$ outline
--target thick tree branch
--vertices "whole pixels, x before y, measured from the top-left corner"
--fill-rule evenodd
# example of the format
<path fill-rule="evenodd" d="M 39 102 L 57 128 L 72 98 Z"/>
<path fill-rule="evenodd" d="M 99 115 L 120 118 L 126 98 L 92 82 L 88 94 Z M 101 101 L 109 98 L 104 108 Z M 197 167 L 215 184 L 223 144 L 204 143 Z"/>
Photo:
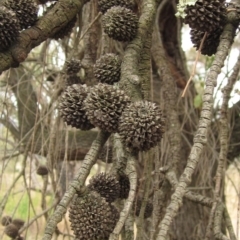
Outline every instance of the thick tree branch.
<path fill-rule="evenodd" d="M 137 176 L 135 164 L 136 164 L 137 157 L 132 155 L 133 156 L 129 156 L 127 163 L 126 170 L 126 174 L 128 175 L 130 183 L 130 186 L 129 195 L 120 214 L 120 218 L 115 227 L 112 234 L 110 235 L 109 239 L 112 240 L 118 240 L 122 229 L 132 208 L 133 202 L 135 197 L 137 185 Z"/>
<path fill-rule="evenodd" d="M 155 19 L 156 9 L 156 4 L 155 0 L 146 0 L 142 2 L 142 12 L 139 21 L 139 25 L 137 35 L 130 44 L 129 43 L 125 51 L 121 68 L 121 79 L 119 83 L 120 84 L 120 88 L 124 90 L 126 94 L 130 96 L 133 101 L 142 100 L 143 96 L 142 95 L 141 88 L 142 80 L 139 71 L 140 71 L 139 66 L 140 59 L 146 40 L 149 35 L 149 31 L 152 27 L 153 21 Z M 145 86 L 147 84 L 144 80 Z"/>
<path fill-rule="evenodd" d="M 240 155 L 240 126 L 239 122 L 240 112 L 240 102 L 239 100 L 229 111 L 229 115 L 232 115 L 232 123 L 233 127 L 231 132 L 231 136 L 229 146 L 227 158 L 232 162 L 234 159 L 236 157 Z M 237 61 L 233 69 L 233 71 L 230 77 L 229 78 L 228 83 L 225 89 L 225 93 L 227 91 L 231 93 L 233 85 L 237 80 L 239 74 L 240 68 L 240 53 Z"/>
<path fill-rule="evenodd" d="M 189 200 L 196 203 L 203 205 L 203 206 L 212 207 L 213 203 L 213 199 L 209 198 L 193 192 L 189 190 L 186 190 L 184 197 Z M 175 190 L 178 185 L 178 180 L 175 172 L 171 170 L 162 168 L 159 170 L 166 175 L 165 176 L 166 178 Z"/>
<path fill-rule="evenodd" d="M 79 12 L 83 5 L 87 1 L 81 0 L 59 0 L 52 9 L 47 12 L 44 16 L 40 18 L 34 26 L 21 32 L 18 38 L 16 43 L 8 50 L 3 53 L 0 53 L 0 73 L 12 67 L 16 67 L 27 58 L 28 53 L 35 47 L 44 41 L 50 36 L 57 32 L 63 27 Z"/>
<path fill-rule="evenodd" d="M 200 204 L 209 208 L 212 208 L 214 203 L 214 199 L 200 195 L 202 194 L 195 193 L 189 190 L 187 190 L 184 196 L 188 200 L 198 204 Z M 220 202 L 220 204 L 218 201 L 218 207 L 222 209 L 223 209 L 224 218 L 230 237 L 231 240 L 236 240 L 236 237 L 233 228 L 232 223 L 227 210 L 225 206 Z M 174 189 L 176 189 L 178 182 L 176 175 L 173 171 L 168 168 L 161 168 L 160 171 L 164 174 L 166 178 Z M 222 224 L 218 225 L 219 221 L 221 222 L 222 215 L 217 214 L 214 218 L 214 224 L 215 234 L 218 236 L 224 236 L 221 232 L 221 225 Z"/>
<path fill-rule="evenodd" d="M 43 238 L 43 240 L 49 240 L 51 239 L 54 232 L 58 223 L 62 220 L 63 215 L 66 213 L 68 205 L 69 205 L 76 191 L 81 192 L 83 189 L 85 182 L 86 179 L 89 174 L 92 167 L 95 163 L 99 154 L 100 151 L 107 140 L 109 136 L 109 133 L 101 132 L 100 131 L 97 137 L 94 141 L 79 170 L 78 174 L 75 179 L 71 182 L 68 188 L 68 191 L 66 192 L 61 200 L 52 216 L 50 216 Z"/>
<path fill-rule="evenodd" d="M 162 12 L 166 9 L 165 4 L 172 4 L 167 1 L 162 1 L 158 9 L 157 20 L 154 29 L 152 41 L 152 53 L 153 59 L 158 69 L 159 77 L 162 81 L 163 101 L 163 106 L 165 110 L 166 116 L 166 128 L 164 136 L 162 141 L 165 147 L 162 151 L 162 155 L 166 157 L 166 161 L 171 166 L 173 170 L 177 172 L 177 165 L 180 160 L 181 152 L 181 128 L 179 120 L 179 114 L 177 108 L 178 91 L 175 79 L 172 73 L 166 52 L 163 43 L 163 37 L 159 28 L 159 20 L 162 25 L 164 23 L 159 19 Z M 164 178 L 161 187 L 158 192 L 153 193 L 158 195 L 156 200 L 156 196 L 154 196 L 157 206 L 156 211 L 154 208 L 154 215 L 155 219 L 152 226 L 153 231 L 152 234 L 151 239 L 156 239 L 157 230 L 157 226 L 162 218 L 163 216 L 164 209 L 167 203 L 166 199 L 167 193 L 170 191 L 168 182 Z M 171 29 L 171 33 L 175 30 Z M 167 153 L 164 149 L 168 149 Z M 167 26 L 168 31 L 170 26 Z"/>
<path fill-rule="evenodd" d="M 167 162 L 170 164 L 171 163 L 175 171 L 176 171 L 178 163 L 180 159 L 181 143 L 181 134 L 180 130 L 181 130 L 179 119 L 179 114 L 177 110 L 177 106 L 176 104 L 178 100 L 178 95 L 176 83 L 174 78 L 170 70 L 163 44 L 162 40 L 162 36 L 160 34 L 160 30 L 156 25 L 154 29 L 153 36 L 152 55 L 155 62 L 158 68 L 159 74 L 163 81 L 163 93 L 164 107 L 166 110 L 166 132 L 164 138 L 169 141 L 170 148 L 170 152 L 167 158 Z M 160 5 L 158 10 L 158 14 L 160 14 L 162 9 L 164 6 Z M 167 4 L 165 0 L 162 4 Z"/>
<path fill-rule="evenodd" d="M 8 129 L 15 139 L 19 140 L 20 137 L 18 129 L 17 129 L 11 121 L 12 120 L 5 118 L 7 117 L 2 117 L 4 118 L 0 118 L 0 123 L 3 125 Z"/>
<path fill-rule="evenodd" d="M 19 69 L 12 69 L 10 72 L 9 80 L 8 81 L 11 86 L 17 100 L 18 112 L 19 130 L 21 139 L 25 136 L 35 127 L 36 116 L 37 110 L 38 112 L 37 99 L 36 94 L 32 86 L 31 82 L 32 80 L 30 74 L 22 67 L 17 68 Z M 24 142 L 28 141 L 29 138 L 26 138 Z M 32 135 L 30 133 L 29 137 Z"/>
<path fill-rule="evenodd" d="M 214 237 L 219 240 L 228 240 L 230 239 L 221 232 L 222 221 L 224 206 L 220 203 L 222 202 L 218 202 L 217 206 L 216 207 L 216 211 L 214 213 L 214 224 L 213 229 L 214 233 Z M 236 238 L 234 239 L 236 240 Z M 233 238 L 232 240 L 234 240 Z"/>
<path fill-rule="evenodd" d="M 222 199 L 222 195 L 221 191 L 222 187 L 222 182 L 224 178 L 224 170 L 227 164 L 226 160 L 227 160 L 228 147 L 229 143 L 229 117 L 228 104 L 232 90 L 237 79 L 240 67 L 240 54 L 237 61 L 233 69 L 233 72 L 229 78 L 228 81 L 227 85 L 223 88 L 222 93 L 223 91 L 223 100 L 221 108 L 220 123 L 220 135 L 219 133 L 220 141 L 220 151 L 219 156 L 218 165 L 215 178 L 216 180 L 214 195 L 214 199 L 215 199 L 214 203 L 212 207 L 210 216 L 205 239 L 212 239 L 212 225 L 214 221 L 216 224 L 216 214 L 218 213 L 215 213 L 219 199 Z M 222 223 L 219 219 L 218 223 Z M 219 229 L 221 229 L 221 226 L 219 226 Z"/>
<path fill-rule="evenodd" d="M 207 141 L 208 132 L 212 117 L 213 99 L 213 92 L 216 85 L 216 81 L 219 74 L 230 49 L 236 29 L 236 27 L 230 19 L 230 20 L 225 26 L 223 32 L 221 36 L 220 43 L 212 65 L 206 77 L 206 85 L 203 97 L 203 105 L 200 119 L 198 128 L 194 138 L 194 143 L 189 156 L 186 168 L 181 176 L 177 187 L 174 193 L 171 198 L 171 202 L 167 208 L 166 213 L 164 217 L 159 226 L 158 240 L 162 240 L 166 239 L 170 226 L 173 220 L 176 216 L 180 207 L 181 207 L 185 193 L 186 193 L 187 187 L 192 181 L 192 177 L 198 162 L 203 151 L 204 145 L 206 145 Z M 236 13 L 232 12 L 235 14 L 235 20 L 236 18 Z"/>

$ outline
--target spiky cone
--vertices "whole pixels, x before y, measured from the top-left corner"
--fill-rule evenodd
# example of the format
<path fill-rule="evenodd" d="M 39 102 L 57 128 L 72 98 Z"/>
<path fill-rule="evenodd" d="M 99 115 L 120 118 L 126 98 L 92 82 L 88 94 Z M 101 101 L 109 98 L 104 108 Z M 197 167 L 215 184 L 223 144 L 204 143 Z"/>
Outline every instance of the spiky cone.
<path fill-rule="evenodd" d="M 67 87 L 60 97 L 59 100 L 59 108 L 60 114 L 64 121 L 65 122 L 69 125 L 73 127 L 75 127 L 82 130 L 89 130 L 95 126 L 90 123 L 90 122 L 87 117 L 86 112 L 84 109 L 84 101 L 87 96 L 89 92 L 88 86 L 79 84 L 74 84 L 72 85 Z"/>
<path fill-rule="evenodd" d="M 38 18 L 37 13 L 38 15 L 38 8 L 36 3 L 32 0 L 8 0 L 4 2 L 5 7 L 15 12 L 17 17 L 19 21 L 20 27 L 21 29 L 25 29 L 29 27 L 34 25 Z"/>
<path fill-rule="evenodd" d="M 125 108 L 120 118 L 119 123 L 119 133 L 125 146 L 133 150 L 146 151 L 153 147 L 157 145 L 157 144 L 161 139 L 164 132 L 164 119 L 161 111 L 156 104 L 151 102 L 145 101 L 139 101 L 130 104 Z"/>
<path fill-rule="evenodd" d="M 71 223 L 71 227 L 77 240 L 96 240 L 100 239 L 103 240 L 108 239 L 110 234 L 113 230 L 118 219 L 116 212 L 109 203 L 96 192 L 90 192 L 84 196 L 75 195 L 69 210 L 69 219 Z"/>
<path fill-rule="evenodd" d="M 81 67 L 81 61 L 76 59 L 72 59 L 70 60 L 65 62 L 66 70 L 66 74 L 68 75 L 72 75 L 76 74 L 80 71 Z"/>
<path fill-rule="evenodd" d="M 0 50 L 1 51 L 7 50 L 12 44 L 14 42 L 15 42 L 19 34 L 20 28 L 19 22 L 17 18 L 15 13 L 11 10 L 10 10 L 3 6 L 0 6 Z"/>
<path fill-rule="evenodd" d="M 44 176 L 48 174 L 48 168 L 44 165 L 39 165 L 37 169 L 36 173 L 41 176 Z"/>
<path fill-rule="evenodd" d="M 222 2 L 218 0 L 197 0 L 194 5 L 188 5 L 185 9 L 186 17 L 184 18 L 184 22 L 190 26 L 193 29 L 204 32 L 211 32 L 217 29 L 217 28 L 221 28 L 224 26 L 226 15 L 226 8 L 223 2 Z"/>
<path fill-rule="evenodd" d="M 132 0 L 98 0 L 98 7 L 101 12 L 104 13 L 109 9 L 114 6 L 119 6 L 127 8 L 133 10 L 134 6 L 134 1 Z"/>
<path fill-rule="evenodd" d="M 150 217 L 152 215 L 153 209 L 153 205 L 152 203 L 148 201 L 146 204 L 144 213 L 144 217 L 145 219 Z M 133 209 L 135 213 L 136 216 L 139 216 L 140 214 L 142 203 L 142 199 L 138 199 L 134 202 L 133 207 Z"/>
<path fill-rule="evenodd" d="M 95 65 L 94 66 L 94 75 L 99 82 L 108 84 L 112 85 L 114 83 L 119 81 L 120 80 L 121 70 L 121 59 L 118 55 L 111 53 L 109 53 L 102 56 L 97 60 Z"/>
<path fill-rule="evenodd" d="M 209 32 L 207 36 L 205 39 L 201 49 L 201 53 L 204 55 L 206 55 L 210 56 L 216 53 L 218 45 L 219 45 L 220 41 L 220 37 L 223 31 L 223 29 L 221 28 L 219 28 L 210 33 Z M 192 29 L 190 32 L 191 38 L 191 40 L 194 45 L 194 47 L 198 50 L 200 49 L 200 45 L 205 33 L 195 30 Z"/>
<path fill-rule="evenodd" d="M 130 10 L 126 8 L 118 6 L 115 6 L 107 10 L 107 12 L 103 15 L 102 19 L 102 23 L 104 30 L 105 33 L 110 37 L 116 40 L 126 42 L 126 41 L 130 41 L 134 39 L 137 33 L 138 25 L 138 19 L 137 15 Z"/>
<path fill-rule="evenodd" d="M 85 101 L 85 108 L 87 116 L 91 123 L 99 128 L 108 132 L 118 132 L 118 127 L 119 119 L 123 111 L 126 106 L 130 101 L 129 97 L 125 95 L 124 91 L 118 89 L 114 86 L 106 84 L 99 84 L 93 87 L 92 88 L 88 96 Z"/>
<path fill-rule="evenodd" d="M 18 231 L 19 229 L 15 225 L 11 223 L 12 224 L 7 225 L 4 230 L 4 233 L 8 236 L 14 239 L 19 235 Z"/>
<path fill-rule="evenodd" d="M 12 220 L 12 224 L 14 224 L 18 229 L 18 230 L 24 226 L 25 222 L 24 220 L 17 218 Z"/>
<path fill-rule="evenodd" d="M 1 220 L 1 222 L 2 226 L 6 226 L 10 224 L 12 222 L 12 218 L 9 216 L 3 216 Z"/>
<path fill-rule="evenodd" d="M 111 203 L 115 201 L 119 196 L 120 188 L 119 182 L 116 177 L 115 175 L 108 174 L 104 173 L 100 173 L 91 179 L 89 184 L 88 186 L 89 190 L 94 191 L 95 191 L 101 195 L 101 197 L 105 198 L 107 202 Z"/>
<path fill-rule="evenodd" d="M 75 74 L 71 75 L 67 75 L 66 78 L 66 87 L 70 86 L 74 84 L 83 84 L 83 82 L 82 82 L 80 77 Z"/>
<path fill-rule="evenodd" d="M 119 185 L 120 185 L 119 198 L 124 199 L 126 199 L 128 197 L 130 188 L 130 183 L 129 179 L 127 175 L 123 173 L 122 173 L 118 175 Z"/>

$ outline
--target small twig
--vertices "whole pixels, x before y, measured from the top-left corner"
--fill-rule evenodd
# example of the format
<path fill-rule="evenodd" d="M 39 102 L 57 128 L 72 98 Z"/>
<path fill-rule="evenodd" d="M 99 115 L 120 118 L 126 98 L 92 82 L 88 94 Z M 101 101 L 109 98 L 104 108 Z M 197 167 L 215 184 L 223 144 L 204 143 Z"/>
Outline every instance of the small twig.
<path fill-rule="evenodd" d="M 160 148 L 161 150 L 160 142 L 157 147 L 155 149 L 156 152 L 155 153 L 154 161 L 155 169 L 153 179 L 153 189 L 154 193 L 153 198 L 153 209 L 152 220 L 151 225 L 150 240 L 154 240 L 154 236 L 157 230 L 156 227 L 157 229 L 158 222 L 160 218 L 160 209 L 161 207 L 159 203 L 161 187 L 159 187 L 160 185 L 160 172 L 159 170 L 161 165 L 160 156 Z"/>
<path fill-rule="evenodd" d="M 88 27 L 82 35 L 80 39 L 79 38 L 79 43 L 81 41 L 90 29 L 93 25 L 100 17 L 102 14 L 100 11 L 98 14 L 89 25 Z"/>
<path fill-rule="evenodd" d="M 10 187 L 9 187 L 7 192 L 6 193 L 2 198 L 1 202 L 0 203 L 0 217 L 1 217 L 6 205 L 8 201 L 8 199 L 12 190 L 15 186 L 15 185 L 20 178 L 23 174 L 24 171 L 22 170 L 17 176 Z"/>
<path fill-rule="evenodd" d="M 37 219 L 41 217 L 48 212 L 54 208 L 57 204 L 57 202 L 53 203 L 53 205 L 49 207 L 40 213 L 41 214 L 35 215 L 35 217 L 26 224 L 19 230 L 19 234 L 20 234 L 25 231 L 25 230 L 29 228 L 29 226 L 31 226 Z"/>
<path fill-rule="evenodd" d="M 41 196 L 41 205 L 43 212 L 46 208 L 47 204 L 46 198 L 47 194 L 48 178 L 48 175 L 44 176 L 42 176 L 43 184 L 42 190 L 41 193 L 42 193 Z M 48 217 L 48 213 L 47 211 L 44 215 L 44 216 L 47 221 Z"/>
<path fill-rule="evenodd" d="M 224 207 L 221 203 L 220 201 L 217 205 L 214 217 L 214 226 L 213 228 L 214 232 L 214 236 L 216 239 L 223 240 L 229 240 L 229 238 L 224 235 L 221 231 L 222 219 Z"/>
<path fill-rule="evenodd" d="M 127 218 L 125 222 L 125 235 L 124 239 L 126 240 L 130 240 L 134 239 L 134 218 L 131 213 L 130 213 Z"/>
<path fill-rule="evenodd" d="M 229 130 L 228 113 L 228 104 L 230 97 L 231 92 L 237 79 L 240 68 L 240 56 L 239 54 L 238 60 L 235 65 L 233 69 L 233 72 L 229 78 L 228 81 L 227 85 L 223 88 L 222 93 L 223 91 L 223 100 L 221 108 L 220 135 L 220 150 L 217 170 L 216 173 L 216 178 L 215 176 L 216 181 L 214 195 L 215 201 L 212 208 L 209 220 L 209 223 L 207 227 L 206 235 L 205 239 L 211 239 L 211 233 L 212 225 L 214 221 L 213 219 L 216 214 L 215 213 L 216 208 L 218 203 L 217 200 L 221 198 L 221 192 L 220 194 L 223 179 L 224 177 L 224 171 L 226 164 L 228 149 Z"/>
<path fill-rule="evenodd" d="M 187 199 L 191 201 L 202 205 L 208 207 L 212 207 L 213 203 L 213 199 L 208 197 L 206 197 L 200 194 L 195 193 L 191 192 L 193 191 L 187 190 L 184 196 Z M 177 187 L 178 183 L 178 182 L 175 171 L 170 170 L 166 172 L 165 171 L 162 173 L 165 173 L 166 178 L 174 189 Z M 161 169 L 160 170 L 161 172 Z"/>
<path fill-rule="evenodd" d="M 200 46 L 198 50 L 196 58 L 194 64 L 192 71 L 192 72 L 189 79 L 188 80 L 186 85 L 181 96 L 182 97 L 184 97 L 189 85 L 192 80 L 194 76 L 196 71 L 196 67 L 198 62 L 199 57 L 201 54 L 201 50 L 203 45 L 208 33 L 206 31 L 201 41 Z"/>
<path fill-rule="evenodd" d="M 6 161 L 5 160 L 13 158 L 19 156 L 21 153 L 22 155 L 22 152 L 18 152 L 14 154 L 13 153 L 5 156 L 1 158 L 2 161 Z"/>
<path fill-rule="evenodd" d="M 237 236 L 235 235 L 231 219 L 228 212 L 227 208 L 225 206 L 223 213 L 224 218 L 227 229 L 231 240 L 237 240 Z"/>
<path fill-rule="evenodd" d="M 159 240 L 165 240 L 168 234 L 170 227 L 180 208 L 183 203 L 183 198 L 186 192 L 188 187 L 192 181 L 192 178 L 205 146 L 207 143 L 207 138 L 209 131 L 212 118 L 213 98 L 214 89 L 217 84 L 216 80 L 220 72 L 225 60 L 228 55 L 229 49 L 232 44 L 234 35 L 235 35 L 236 28 L 232 23 L 227 23 L 224 28 L 216 54 L 216 56 L 210 69 L 206 77 L 206 86 L 204 90 L 203 101 L 201 116 L 199 120 L 199 124 L 193 140 L 193 145 L 190 152 L 186 166 L 179 179 L 179 181 L 174 193 L 173 193 L 171 197 L 171 201 L 166 210 L 165 215 L 159 226 L 159 232 L 157 238 Z"/>
<path fill-rule="evenodd" d="M 43 238 L 43 240 L 51 240 L 53 234 L 57 225 L 61 220 L 67 209 L 67 208 L 76 192 L 77 191 L 81 192 L 81 191 L 84 186 L 87 176 L 88 176 L 93 165 L 96 163 L 97 157 L 103 146 L 107 140 L 110 134 L 106 132 L 100 131 L 97 137 L 93 142 L 91 147 L 89 151 L 85 157 L 79 170 L 78 174 L 74 180 L 70 183 L 68 189 L 65 193 L 58 205 L 55 211 L 48 221 Z"/>
<path fill-rule="evenodd" d="M 146 176 L 146 180 L 144 183 L 144 193 L 143 195 L 141 207 L 138 220 L 137 223 L 137 239 L 143 239 L 144 215 L 149 195 L 151 180 L 151 176 L 153 160 L 153 149 L 152 149 L 143 155 L 144 163 L 144 175 Z"/>

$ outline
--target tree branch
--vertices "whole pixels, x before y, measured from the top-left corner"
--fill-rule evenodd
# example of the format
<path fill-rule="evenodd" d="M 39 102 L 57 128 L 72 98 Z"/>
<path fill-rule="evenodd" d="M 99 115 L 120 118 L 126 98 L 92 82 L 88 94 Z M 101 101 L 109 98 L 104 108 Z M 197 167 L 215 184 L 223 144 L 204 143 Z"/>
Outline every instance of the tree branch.
<path fill-rule="evenodd" d="M 5 116 L 4 118 L 0 118 L 0 123 L 4 125 L 11 133 L 15 139 L 19 140 L 20 136 L 19 137 L 19 132 L 18 130 L 11 121 L 11 120 L 6 118 Z"/>
<path fill-rule="evenodd" d="M 221 232 L 222 220 L 223 213 L 224 207 L 221 203 L 222 202 L 218 202 L 217 207 L 216 205 L 216 209 L 214 216 L 214 224 L 213 228 L 214 232 L 214 236 L 216 239 L 223 240 L 228 240 L 230 239 Z"/>
<path fill-rule="evenodd" d="M 49 240 L 51 239 L 57 225 L 62 219 L 62 217 L 66 212 L 67 208 L 73 197 L 76 192 L 77 191 L 81 192 L 83 187 L 84 187 L 85 181 L 90 172 L 90 171 L 92 167 L 95 163 L 99 154 L 100 151 L 107 140 L 109 136 L 109 133 L 103 132 L 101 130 L 96 138 L 93 143 L 80 168 L 78 174 L 75 179 L 71 182 L 68 188 L 68 190 L 64 195 L 57 207 L 55 211 L 49 219 L 45 231 L 43 238 L 43 240 Z"/>
<path fill-rule="evenodd" d="M 214 201 L 212 198 L 206 197 L 200 194 L 195 193 L 189 190 L 187 190 L 184 196 L 187 199 L 193 202 L 200 204 L 209 208 L 213 208 Z M 231 240 L 237 240 L 234 232 L 231 220 L 228 213 L 227 208 L 220 202 L 217 203 L 222 206 L 221 207 L 223 210 L 224 218 L 230 237 Z M 160 171 L 164 174 L 166 178 L 175 190 L 178 184 L 178 181 L 175 173 L 167 167 L 168 168 L 161 168 Z M 221 223 L 218 227 L 219 219 L 219 213 L 218 215 L 214 217 L 215 231 L 218 236 L 223 236 L 223 235 L 219 229 L 221 229 Z"/>
<path fill-rule="evenodd" d="M 50 36 L 56 33 L 68 23 L 79 11 L 83 5 L 87 1 L 81 0 L 59 0 L 52 9 L 47 12 L 44 16 L 40 18 L 34 26 L 25 30 L 21 32 L 18 38 L 16 43 L 9 49 L 3 53 L 0 53 L 0 73 L 12 67 L 18 67 L 19 63 L 23 62 L 27 57 L 28 53 L 35 47 L 44 41 Z"/>
<path fill-rule="evenodd" d="M 112 234 L 110 235 L 109 239 L 112 240 L 118 240 L 119 238 L 120 233 L 130 212 L 132 208 L 133 203 L 135 196 L 137 185 L 137 175 L 135 166 L 137 158 L 133 155 L 128 158 L 126 169 L 126 174 L 128 175 L 130 183 L 130 186 L 129 195 L 120 214 L 120 218 L 115 227 Z"/>
<path fill-rule="evenodd" d="M 171 70 L 168 57 L 164 47 L 162 32 L 160 31 L 159 22 L 163 24 L 159 18 L 163 14 L 165 17 L 164 10 L 166 10 L 166 5 L 171 5 L 173 4 L 167 1 L 162 1 L 160 5 L 159 5 L 156 23 L 154 28 L 152 40 L 152 48 L 151 48 L 153 59 L 156 65 L 158 70 L 159 78 L 161 78 L 162 82 L 161 90 L 163 94 L 162 100 L 162 104 L 165 110 L 166 118 L 166 128 L 165 133 L 163 137 L 162 143 L 165 147 L 160 151 L 162 151 L 161 155 L 166 157 L 166 161 L 177 174 L 178 163 L 182 160 L 180 159 L 181 153 L 181 128 L 179 120 L 179 115 L 177 107 L 178 96 L 178 92 L 176 82 Z M 156 206 L 153 213 L 155 219 L 154 219 L 152 227 L 153 231 L 152 234 L 151 239 L 156 239 L 157 230 L 157 226 L 162 218 L 167 203 L 166 198 L 167 194 L 170 190 L 169 187 L 169 183 L 163 178 L 159 191 L 154 191 L 154 201 Z M 175 29 L 171 29 L 171 32 L 174 32 L 176 35 Z M 169 31 L 170 22 L 167 27 Z"/>
<path fill-rule="evenodd" d="M 146 40 L 149 35 L 149 31 L 152 27 L 153 21 L 155 19 L 156 9 L 156 0 L 146 0 L 142 2 L 142 12 L 139 21 L 139 25 L 137 35 L 133 40 L 133 41 L 129 43 L 125 51 L 121 68 L 121 79 L 119 83 L 121 89 L 123 89 L 127 95 L 131 97 L 133 101 L 142 100 L 143 97 L 141 91 L 141 87 L 142 81 L 141 77 L 139 73 L 139 65 L 140 59 L 144 46 Z M 145 86 L 147 84 L 144 82 Z"/>
<path fill-rule="evenodd" d="M 201 154 L 203 151 L 204 145 L 206 145 L 207 141 L 208 132 L 212 117 L 213 99 L 213 93 L 216 82 L 218 75 L 221 71 L 222 66 L 224 66 L 224 62 L 227 56 L 232 43 L 235 34 L 236 28 L 231 19 L 225 26 L 223 32 L 221 36 L 220 43 L 212 65 L 206 77 L 206 86 L 203 97 L 203 105 L 200 119 L 198 128 L 194 138 L 194 143 L 189 156 L 187 164 L 181 176 L 178 184 L 175 191 L 171 197 L 171 201 L 169 205 L 166 210 L 166 213 L 164 217 L 159 226 L 158 240 L 162 240 L 166 239 L 170 226 L 173 220 L 176 216 L 181 205 L 188 186 L 191 182 L 192 176 L 199 161 Z"/>
<path fill-rule="evenodd" d="M 237 61 L 233 69 L 233 72 L 229 78 L 228 81 L 227 85 L 223 88 L 222 93 L 223 91 L 223 100 L 221 108 L 220 123 L 220 135 L 219 133 L 220 141 L 220 151 L 219 156 L 218 165 L 215 178 L 216 180 L 214 195 L 215 200 L 212 207 L 208 225 L 207 228 L 206 235 L 205 239 L 212 239 L 212 225 L 214 221 L 216 224 L 216 215 L 215 211 L 217 211 L 217 205 L 219 200 L 217 199 L 222 199 L 221 192 L 220 193 L 221 190 L 222 182 L 224 178 L 224 170 L 226 166 L 227 155 L 228 151 L 229 133 L 229 121 L 228 104 L 230 97 L 231 92 L 237 79 L 240 67 L 240 54 Z M 221 226 L 218 227 L 221 229 Z"/>

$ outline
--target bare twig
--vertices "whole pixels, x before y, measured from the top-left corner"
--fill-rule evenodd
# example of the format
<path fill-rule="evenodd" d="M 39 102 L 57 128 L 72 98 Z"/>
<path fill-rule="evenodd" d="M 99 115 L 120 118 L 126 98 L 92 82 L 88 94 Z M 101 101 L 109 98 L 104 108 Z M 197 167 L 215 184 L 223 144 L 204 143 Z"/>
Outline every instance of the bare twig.
<path fill-rule="evenodd" d="M 102 13 L 100 11 L 98 14 L 89 25 L 82 35 L 81 34 L 81 38 L 78 40 L 81 41 L 91 28 L 96 21 L 101 17 Z"/>
<path fill-rule="evenodd" d="M 212 207 L 213 203 L 213 199 L 201 195 L 193 192 L 189 190 L 187 190 L 184 196 L 187 199 L 193 202 L 203 205 L 203 206 Z M 164 173 L 167 179 L 172 186 L 173 186 L 175 190 L 178 184 L 178 181 L 176 175 L 176 173 L 171 170 L 169 171 L 167 170 L 166 172 L 164 168 L 161 168 L 160 171 Z"/>
<path fill-rule="evenodd" d="M 236 240 L 238 239 L 234 232 L 234 231 L 231 219 L 228 212 L 227 208 L 225 206 L 223 213 L 226 226 L 231 240 Z"/>
<path fill-rule="evenodd" d="M 24 170 L 23 170 L 20 172 L 19 173 L 11 185 L 8 189 L 8 190 L 4 196 L 3 196 L 1 201 L 0 204 L 0 217 L 1 217 L 7 203 L 9 197 L 12 190 L 15 186 L 15 185 L 20 178 L 22 175 L 23 177 L 23 174 Z"/>
<path fill-rule="evenodd" d="M 144 163 L 144 174 L 146 178 L 146 181 L 144 181 L 144 193 L 143 195 L 141 207 L 138 220 L 137 223 L 137 236 L 136 238 L 140 240 L 141 239 L 143 239 L 143 230 L 144 226 L 143 222 L 144 220 L 144 216 L 145 210 L 149 196 L 150 187 L 151 181 L 151 175 L 153 164 L 153 160 L 154 158 L 153 153 L 153 149 L 152 149 L 143 155 Z"/>
<path fill-rule="evenodd" d="M 229 240 L 228 236 L 227 238 L 224 234 L 223 235 L 221 231 L 222 217 L 224 208 L 222 204 L 219 202 L 216 207 L 216 209 L 214 217 L 214 224 L 213 229 L 215 238 L 221 240 Z"/>
<path fill-rule="evenodd" d="M 97 157 L 104 144 L 108 138 L 109 137 L 109 133 L 104 132 L 100 131 L 97 137 L 94 141 L 80 168 L 77 176 L 70 184 L 68 188 L 68 190 L 64 195 L 53 214 L 49 219 L 43 238 L 43 240 L 50 240 L 55 230 L 57 223 L 59 223 L 62 219 L 63 213 L 64 215 L 70 202 L 77 190 L 79 193 L 84 185 L 86 179 L 89 174 L 92 167 L 95 163 L 97 159 Z"/>
<path fill-rule="evenodd" d="M 131 213 L 131 211 L 127 218 L 125 222 L 125 234 L 124 239 L 126 240 L 130 240 L 134 239 L 134 218 Z"/>
<path fill-rule="evenodd" d="M 187 189 L 187 186 L 191 183 L 192 177 L 204 147 L 206 145 L 207 141 L 208 132 L 212 117 L 213 97 L 214 88 L 216 85 L 217 76 L 221 71 L 221 69 L 228 54 L 228 51 L 231 46 L 236 29 L 237 28 L 230 23 L 227 23 L 224 28 L 223 33 L 221 36 L 220 43 L 214 60 L 209 72 L 206 77 L 206 85 L 203 97 L 203 105 L 200 119 L 198 128 L 193 141 L 194 143 L 189 156 L 187 164 L 180 178 L 176 189 L 171 198 L 171 201 L 169 205 L 166 210 L 166 213 L 164 217 L 159 226 L 160 229 L 157 240 L 162 240 L 166 239 L 170 226 L 173 220 L 177 214 L 179 209 L 182 204 L 183 198 Z"/>
<path fill-rule="evenodd" d="M 197 53 L 196 57 L 192 71 L 192 72 L 189 79 L 188 80 L 186 85 L 183 91 L 182 96 L 183 97 L 184 97 L 189 85 L 193 78 L 195 74 L 196 70 L 196 68 L 200 54 L 201 54 L 201 50 L 203 45 L 208 33 L 206 31 L 201 41 L 199 49 Z"/>
<path fill-rule="evenodd" d="M 215 211 L 218 203 L 218 199 L 221 199 L 221 192 L 220 194 L 223 179 L 224 177 L 224 171 L 226 164 L 228 150 L 229 132 L 228 110 L 228 104 L 230 97 L 231 92 L 237 79 L 240 67 L 240 54 L 237 61 L 237 62 L 234 67 L 233 72 L 229 78 L 228 81 L 227 85 L 223 88 L 222 93 L 223 91 L 223 100 L 221 108 L 220 131 L 220 151 L 218 165 L 215 180 L 216 178 L 216 182 L 214 194 L 215 201 L 212 208 L 210 216 L 209 222 L 206 233 L 206 240 L 212 238 L 211 236 L 211 232 L 213 221 L 213 217 L 215 220 L 216 216 Z"/>
<path fill-rule="evenodd" d="M 137 160 L 136 156 L 132 155 L 128 158 L 126 169 L 126 174 L 128 175 L 130 183 L 130 186 L 129 195 L 120 214 L 120 218 L 115 227 L 112 234 L 110 236 L 109 240 L 118 240 L 119 238 L 120 233 L 131 210 L 132 208 L 133 202 L 135 197 L 137 184 L 137 175 L 135 165 L 136 160 Z"/>
<path fill-rule="evenodd" d="M 57 204 L 57 202 L 53 203 L 50 207 L 47 208 L 39 214 L 38 215 L 34 215 L 36 216 L 26 224 L 19 230 L 19 234 L 20 234 L 25 231 L 25 230 L 29 228 L 29 226 L 31 226 L 37 219 L 41 217 L 54 208 Z"/>

